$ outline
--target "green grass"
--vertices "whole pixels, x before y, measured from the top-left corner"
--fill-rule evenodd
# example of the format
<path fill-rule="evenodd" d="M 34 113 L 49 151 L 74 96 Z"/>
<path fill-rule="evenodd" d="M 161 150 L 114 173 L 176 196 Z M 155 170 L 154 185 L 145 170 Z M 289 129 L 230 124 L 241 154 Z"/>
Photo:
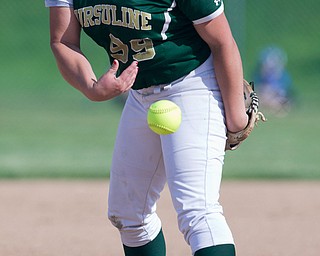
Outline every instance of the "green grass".
<path fill-rule="evenodd" d="M 319 169 L 320 161 L 319 157 L 320 151 L 317 141 L 317 134 L 320 129 L 320 116 L 314 116 L 315 112 L 311 113 L 295 110 L 284 118 L 279 118 L 269 115 L 267 123 L 260 123 L 259 125 L 245 142 L 241 145 L 239 149 L 233 152 L 228 152 L 225 161 L 225 176 L 231 178 L 260 178 L 271 179 L 275 178 L 288 179 L 320 179 L 320 174 Z"/>
<path fill-rule="evenodd" d="M 119 103 L 115 101 L 94 104 L 86 100 L 80 95 L 72 91 L 69 98 L 64 95 L 64 99 L 54 99 L 47 97 L 37 101 L 37 97 L 27 97 L 29 98 L 19 102 L 21 106 L 14 106 L 4 112 L 1 119 L 6 121 L 2 126 L 0 140 L 0 164 L 1 162 L 0 176 L 9 178 L 22 177 L 106 177 L 111 157 L 113 143 L 117 125 L 119 120 L 120 112 Z"/>
<path fill-rule="evenodd" d="M 107 177 L 111 159 L 114 140 L 121 111 L 122 103 L 117 99 L 101 103 L 94 103 L 87 100 L 78 92 L 65 83 L 58 72 L 49 45 L 48 9 L 44 8 L 42 1 L 35 1 L 21 9 L 17 2 L 6 2 L 2 6 L 6 11 L 2 13 L 2 20 L 10 20 L 9 24 L 2 27 L 0 42 L 1 55 L 0 132 L 0 178 L 100 178 Z M 237 151 L 227 153 L 225 161 L 225 170 L 224 174 L 226 178 L 253 179 L 319 179 L 320 152 L 317 133 L 320 129 L 319 100 L 320 60 L 318 28 L 318 16 L 320 5 L 314 0 L 305 2 L 293 1 L 289 4 L 274 0 L 262 1 L 246 0 L 246 12 L 245 45 L 241 48 L 246 78 L 250 79 L 259 51 L 269 44 L 275 44 L 287 50 L 289 59 L 288 68 L 293 77 L 298 103 L 288 116 L 279 118 L 267 113 L 268 122 L 260 124 L 250 137 L 241 146 Z M 90 40 L 83 38 L 83 48 L 99 77 L 108 67 L 108 61 L 103 49 L 99 49 Z M 225 0 L 226 4 L 231 4 L 233 0 Z M 11 13 L 18 13 L 14 19 Z M 234 23 L 232 29 L 237 29 Z"/>

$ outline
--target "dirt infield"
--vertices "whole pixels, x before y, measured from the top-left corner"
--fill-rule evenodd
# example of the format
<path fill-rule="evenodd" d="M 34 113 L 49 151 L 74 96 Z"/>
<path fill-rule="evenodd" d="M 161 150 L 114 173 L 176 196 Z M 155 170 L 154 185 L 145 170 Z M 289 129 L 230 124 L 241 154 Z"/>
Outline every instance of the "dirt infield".
<path fill-rule="evenodd" d="M 118 256 L 122 255 L 121 245 L 117 231 L 112 227 L 106 217 L 106 209 L 108 185 L 107 181 L 0 181 L 0 255 L 7 256 Z M 320 182 L 273 182 L 225 181 L 222 186 L 221 201 L 224 206 L 225 214 L 233 231 L 237 245 L 238 256 L 318 256 L 320 252 Z M 189 250 L 177 228 L 176 219 L 168 193 L 167 188 L 163 193 L 158 206 L 158 212 L 162 219 L 164 231 L 167 243 L 167 256 L 186 256 L 191 255 Z"/>

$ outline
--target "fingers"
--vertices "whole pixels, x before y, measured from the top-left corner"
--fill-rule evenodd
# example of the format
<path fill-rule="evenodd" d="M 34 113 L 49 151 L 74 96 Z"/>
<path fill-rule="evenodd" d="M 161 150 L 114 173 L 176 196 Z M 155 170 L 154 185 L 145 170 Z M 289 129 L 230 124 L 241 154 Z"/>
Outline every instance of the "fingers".
<path fill-rule="evenodd" d="M 108 72 L 113 75 L 116 76 L 117 71 L 119 67 L 119 64 L 118 60 L 115 59 L 112 64 L 112 65 L 109 70 Z"/>
<path fill-rule="evenodd" d="M 112 64 L 108 71 L 99 79 L 100 85 L 100 87 L 107 88 L 111 88 L 109 89 L 115 93 L 112 94 L 118 95 L 127 91 L 132 87 L 135 81 L 136 77 L 138 73 L 138 62 L 136 61 L 132 62 L 117 78 L 117 73 L 119 69 L 119 61 L 115 59 Z"/>
<path fill-rule="evenodd" d="M 131 88 L 134 83 L 135 80 L 138 73 L 138 63 L 139 62 L 135 61 L 131 63 L 131 65 L 124 70 L 117 79 L 121 82 L 121 83 L 126 89 L 127 90 Z"/>

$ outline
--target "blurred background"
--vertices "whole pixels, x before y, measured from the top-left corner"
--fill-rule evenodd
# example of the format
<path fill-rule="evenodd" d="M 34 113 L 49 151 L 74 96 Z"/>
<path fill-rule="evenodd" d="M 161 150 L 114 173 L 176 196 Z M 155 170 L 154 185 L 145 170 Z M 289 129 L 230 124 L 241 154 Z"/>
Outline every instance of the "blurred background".
<path fill-rule="evenodd" d="M 31 1 L 26 5 L 16 1 L 6 1 L 1 4 L 2 24 L 0 31 L 0 73 L 0 178 L 108 178 L 114 140 L 123 102 L 120 98 L 100 103 L 92 103 L 66 83 L 59 74 L 49 46 L 49 17 L 43 1 Z M 224 177 L 228 179 L 320 179 L 320 150 L 318 134 L 320 130 L 320 83 L 320 46 L 319 24 L 320 2 L 316 0 L 305 1 L 291 0 L 280 1 L 274 0 L 265 1 L 245 0 L 225 0 L 226 13 L 242 56 L 246 80 L 254 80 L 261 97 L 261 110 L 265 112 L 268 119 L 268 123 L 261 123 L 245 143 L 237 151 L 226 153 Z M 82 46 L 98 77 L 108 69 L 108 60 L 105 52 L 84 36 Z"/>

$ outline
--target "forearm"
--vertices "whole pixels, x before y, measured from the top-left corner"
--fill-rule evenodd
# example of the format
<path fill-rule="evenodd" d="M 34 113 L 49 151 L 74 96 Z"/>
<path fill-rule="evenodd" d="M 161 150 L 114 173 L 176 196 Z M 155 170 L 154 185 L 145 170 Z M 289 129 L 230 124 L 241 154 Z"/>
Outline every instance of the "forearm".
<path fill-rule="evenodd" d="M 79 48 L 70 46 L 66 44 L 59 42 L 51 42 L 51 48 L 54 55 L 60 72 L 63 77 L 68 83 L 81 92 L 90 99 L 94 100 L 94 96 L 93 91 L 94 81 L 97 80 L 95 75 L 89 62 L 86 58 L 81 52 Z"/>
<path fill-rule="evenodd" d="M 132 86 L 138 72 L 137 62 L 133 62 L 119 77 L 116 77 L 117 71 L 119 67 L 119 62 L 115 60 L 110 69 L 97 80 L 95 75 L 89 62 L 81 52 L 79 48 L 67 46 L 66 44 L 60 43 L 51 43 L 51 47 L 61 74 L 68 83 L 80 91 L 89 99 L 93 101 L 103 101 L 111 99 L 129 90 Z"/>
<path fill-rule="evenodd" d="M 214 64 L 216 77 L 218 82 L 224 104 L 226 119 L 226 124 L 229 131 L 235 132 L 243 129 L 247 125 L 248 116 L 246 116 L 243 95 L 243 75 L 242 64 L 240 54 L 231 32 L 229 25 L 224 14 L 222 14 L 212 20 L 201 24 L 195 25 L 197 31 L 210 48 L 214 58 Z"/>
<path fill-rule="evenodd" d="M 216 76 L 220 89 L 224 105 L 226 118 L 226 122 L 227 126 L 230 131 L 238 131 L 244 128 L 247 123 L 248 116 L 245 113 L 245 109 L 243 95 L 243 74 L 241 58 L 236 43 L 232 39 L 229 44 L 220 45 L 219 47 L 212 49 L 214 56 L 214 63 Z"/>

